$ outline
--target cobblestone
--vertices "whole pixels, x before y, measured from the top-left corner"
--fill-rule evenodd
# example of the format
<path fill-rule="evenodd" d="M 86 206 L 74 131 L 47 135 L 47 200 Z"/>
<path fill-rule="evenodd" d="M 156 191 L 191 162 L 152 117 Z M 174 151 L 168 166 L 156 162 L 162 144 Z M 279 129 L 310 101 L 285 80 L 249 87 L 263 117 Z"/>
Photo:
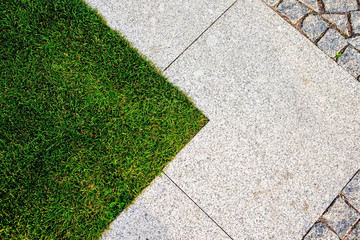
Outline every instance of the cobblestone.
<path fill-rule="evenodd" d="M 336 56 L 336 54 L 340 52 L 348 43 L 343 36 L 339 34 L 336 30 L 330 28 L 317 44 L 319 48 L 325 52 L 328 56 L 332 57 L 332 58 Z"/>
<path fill-rule="evenodd" d="M 355 34 L 360 34 L 360 11 L 356 11 L 358 12 L 351 12 L 351 23 L 354 35 Z"/>
<path fill-rule="evenodd" d="M 360 51 L 360 36 L 353 38 L 351 38 L 347 40 L 349 44 L 350 44 L 355 48 Z"/>
<path fill-rule="evenodd" d="M 296 28 L 304 34 L 329 56 L 335 59 L 334 56 L 347 45 L 344 40 L 352 46 L 347 48 L 341 57 L 337 60 L 338 64 L 347 70 L 351 75 L 360 80 L 360 39 L 360 9 L 357 0 L 283 0 L 275 10 L 292 24 Z M 270 6 L 276 6 L 280 1 L 272 0 L 262 0 Z M 304 17 L 302 24 L 298 22 Z M 324 35 L 323 33 L 330 27 L 330 28 Z M 320 6 L 325 6 L 323 7 L 320 12 Z"/>
<path fill-rule="evenodd" d="M 307 36 L 313 41 L 316 41 L 320 36 L 329 26 L 319 15 L 308 15 L 304 20 L 302 25 L 302 29 Z"/>
<path fill-rule="evenodd" d="M 319 11 L 319 8 L 317 0 L 300 0 L 300 2 L 306 5 L 311 9 L 317 12 Z"/>
<path fill-rule="evenodd" d="M 348 22 L 348 19 L 346 15 L 344 14 L 323 14 L 322 17 L 323 17 L 332 23 L 336 25 L 337 29 L 338 28 L 347 35 L 350 36 L 350 31 L 347 26 Z"/>
<path fill-rule="evenodd" d="M 360 74 L 360 54 L 354 47 L 350 46 L 346 48 L 346 49 L 342 55 L 338 60 L 339 65 L 343 66 L 346 70 L 350 72 L 353 76 L 358 77 Z"/>
<path fill-rule="evenodd" d="M 357 225 L 355 227 L 347 237 L 347 239 L 345 240 L 359 240 L 360 238 L 360 223 L 357 223 Z"/>
<path fill-rule="evenodd" d="M 349 206 L 347 204 L 341 197 L 338 197 L 335 201 L 335 202 L 328 210 L 323 216 L 323 217 L 328 225 L 337 233 L 340 238 L 343 238 L 350 229 L 353 224 L 360 218 L 360 214 L 355 210 Z"/>
<path fill-rule="evenodd" d="M 343 194 L 352 205 L 353 206 L 358 210 L 360 210 L 360 173 L 358 172 L 354 177 L 347 185 L 343 190 Z"/>
<path fill-rule="evenodd" d="M 337 197 L 333 203 L 324 214 L 320 217 L 321 221 L 314 224 L 308 234 L 304 236 L 303 240 L 328 240 L 332 239 L 353 240 L 360 240 L 360 212 L 356 209 L 360 208 L 360 171 L 358 171 L 351 180 L 344 188 L 340 194 Z M 333 232 L 340 238 L 335 238 L 329 233 L 334 233 Z M 345 197 L 346 201 L 343 199 Z"/>
<path fill-rule="evenodd" d="M 285 0 L 279 5 L 278 10 L 279 12 L 287 17 L 292 23 L 296 23 L 298 21 L 306 14 L 310 12 L 310 10 L 295 0 Z"/>
<path fill-rule="evenodd" d="M 280 0 L 264 0 L 265 3 L 271 6 L 273 6 L 280 2 Z"/>
<path fill-rule="evenodd" d="M 305 240 L 339 240 L 338 236 L 333 232 L 326 227 L 322 222 L 319 222 L 314 224 L 310 231 L 304 239 Z"/>
<path fill-rule="evenodd" d="M 325 6 L 325 11 L 332 12 L 344 12 L 353 10 L 357 10 L 358 8 L 356 0 L 323 0 L 323 2 Z"/>

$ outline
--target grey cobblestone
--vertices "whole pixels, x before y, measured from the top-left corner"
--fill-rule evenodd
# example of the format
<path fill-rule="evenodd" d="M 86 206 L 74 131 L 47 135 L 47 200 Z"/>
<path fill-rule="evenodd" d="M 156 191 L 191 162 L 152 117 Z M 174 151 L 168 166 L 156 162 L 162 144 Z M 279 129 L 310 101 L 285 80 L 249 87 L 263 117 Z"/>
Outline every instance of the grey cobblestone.
<path fill-rule="evenodd" d="M 317 12 L 319 12 L 319 8 L 317 0 L 301 0 L 299 1 L 306 5 L 311 9 Z"/>
<path fill-rule="evenodd" d="M 351 232 L 349 235 L 346 239 L 347 240 L 359 240 L 360 238 L 360 224 L 359 222 Z"/>
<path fill-rule="evenodd" d="M 333 29 L 329 29 L 317 44 L 320 49 L 324 51 L 327 55 L 333 58 L 341 50 L 348 44 L 344 37 L 337 32 L 337 31 Z"/>
<path fill-rule="evenodd" d="M 342 31 L 347 35 L 350 36 L 350 32 L 347 26 L 348 22 L 348 19 L 346 15 L 344 14 L 323 14 L 322 16 L 329 21 L 334 24 Z"/>
<path fill-rule="evenodd" d="M 349 43 L 355 48 L 360 51 L 360 36 L 353 38 L 351 38 L 347 40 L 348 42 Z"/>
<path fill-rule="evenodd" d="M 356 11 L 358 12 L 351 12 L 351 20 L 353 32 L 355 34 L 360 34 L 360 11 Z"/>
<path fill-rule="evenodd" d="M 338 197 L 333 204 L 323 216 L 323 217 L 328 225 L 337 233 L 340 238 L 343 238 L 350 229 L 353 224 L 360 218 L 360 214 L 352 208 L 346 204 L 346 202 L 340 197 Z"/>
<path fill-rule="evenodd" d="M 359 38 L 360 30 L 360 7 L 357 0 L 283 0 L 275 10 L 292 23 L 293 26 L 299 30 L 311 40 L 328 55 L 333 58 L 341 50 L 349 44 L 352 46 L 346 49 L 342 56 L 337 60 L 338 64 L 344 68 L 353 76 L 360 81 L 360 42 Z M 274 0 L 262 0 L 270 6 L 275 6 L 278 1 Z M 301 25 L 297 23 L 300 19 L 309 14 L 303 21 Z M 324 6 L 320 13 L 320 5 Z M 328 29 L 325 34 L 322 33 Z M 345 45 L 344 38 L 347 42 Z"/>
<path fill-rule="evenodd" d="M 333 232 L 326 227 L 323 223 L 319 222 L 317 223 L 315 223 L 312 228 L 309 232 L 305 237 L 304 240 L 339 240 L 338 236 Z"/>
<path fill-rule="evenodd" d="M 354 177 L 347 185 L 343 190 L 343 194 L 346 198 L 351 204 L 353 206 L 358 210 L 360 210 L 360 172 L 358 172 Z"/>
<path fill-rule="evenodd" d="M 280 0 L 264 0 L 265 3 L 271 6 L 273 6 L 280 2 Z"/>
<path fill-rule="evenodd" d="M 338 63 L 351 73 L 352 75 L 356 77 L 360 75 L 360 54 L 355 48 L 350 45 L 351 46 L 347 47 L 342 56 L 338 59 Z"/>
<path fill-rule="evenodd" d="M 325 11 L 332 12 L 344 12 L 353 10 L 357 10 L 358 8 L 356 0 L 323 0 L 323 2 L 325 6 Z"/>
<path fill-rule="evenodd" d="M 289 19 L 292 23 L 296 23 L 298 21 L 306 14 L 310 12 L 310 10 L 295 0 L 285 0 L 279 5 L 278 10 L 278 11 Z"/>
<path fill-rule="evenodd" d="M 316 41 L 321 35 L 329 26 L 319 15 L 308 15 L 304 20 L 302 25 L 302 29 L 307 36 L 313 41 Z"/>

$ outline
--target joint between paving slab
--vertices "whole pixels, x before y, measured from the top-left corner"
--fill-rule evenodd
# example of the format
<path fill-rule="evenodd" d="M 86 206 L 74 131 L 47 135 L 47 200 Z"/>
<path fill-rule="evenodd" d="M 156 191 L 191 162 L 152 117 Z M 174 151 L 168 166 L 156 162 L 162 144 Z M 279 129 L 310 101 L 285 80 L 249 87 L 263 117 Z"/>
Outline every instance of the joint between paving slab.
<path fill-rule="evenodd" d="M 235 0 L 229 7 L 214 20 L 199 36 L 195 38 L 195 40 L 188 45 L 167 67 L 164 68 L 163 72 L 164 72 L 178 59 L 195 43 L 198 39 L 214 25 L 224 14 L 238 2 L 238 0 Z"/>
<path fill-rule="evenodd" d="M 360 219 L 358 219 L 350 228 L 346 234 L 345 235 L 343 239 L 343 240 L 347 240 L 352 231 L 353 231 L 358 224 L 360 224 Z"/>
<path fill-rule="evenodd" d="M 354 207 L 347 199 L 342 193 L 348 184 L 354 179 L 356 175 L 360 170 L 359 168 L 355 173 L 350 179 L 344 186 L 333 200 L 325 210 L 320 216 L 308 230 L 303 236 L 302 240 L 304 240 L 316 223 L 321 222 L 323 223 L 325 227 L 326 227 L 331 231 L 336 234 L 339 238 L 340 239 L 342 239 L 343 238 L 339 237 L 335 230 L 332 229 L 327 223 L 323 217 L 323 216 L 332 206 L 338 198 L 342 198 L 347 205 L 356 211 L 359 212 L 359 210 Z M 360 219 L 358 219 L 355 224 L 353 224 L 348 232 L 343 239 L 344 239 L 345 239 L 348 234 L 350 233 L 352 228 L 354 228 L 357 222 L 360 221 Z"/>
<path fill-rule="evenodd" d="M 215 224 L 231 239 L 234 240 L 218 223 L 206 212 L 187 194 L 178 184 L 174 181 L 164 172 L 163 173 L 177 188 L 184 193 L 184 195 L 188 197 L 204 214 Z"/>

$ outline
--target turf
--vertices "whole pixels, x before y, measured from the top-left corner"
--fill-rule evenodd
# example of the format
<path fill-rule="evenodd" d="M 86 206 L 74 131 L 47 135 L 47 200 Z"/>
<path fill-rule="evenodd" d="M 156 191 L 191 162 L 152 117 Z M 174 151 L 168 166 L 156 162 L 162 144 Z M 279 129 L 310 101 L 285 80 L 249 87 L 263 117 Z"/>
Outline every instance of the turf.
<path fill-rule="evenodd" d="M 147 60 L 142 56 L 118 33 L 110 29 L 99 15 L 80 0 L 2 0 L 0 4 L 0 21 L 1 33 L 0 64 L 1 70 L 0 93 L 0 239 L 97 239 L 122 210 L 155 178 L 176 154 L 202 127 L 207 121 L 200 111 Z"/>

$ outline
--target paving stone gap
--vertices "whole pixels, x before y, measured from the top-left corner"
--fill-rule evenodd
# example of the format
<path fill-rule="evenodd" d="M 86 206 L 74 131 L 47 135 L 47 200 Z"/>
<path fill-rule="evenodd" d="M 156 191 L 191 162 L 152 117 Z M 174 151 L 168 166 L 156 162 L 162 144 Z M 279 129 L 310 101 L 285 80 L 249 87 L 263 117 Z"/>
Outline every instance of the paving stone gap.
<path fill-rule="evenodd" d="M 360 239 L 360 210 L 360 173 L 358 170 L 353 178 L 349 182 L 343 189 L 339 194 L 334 201 L 328 208 L 320 217 L 318 221 L 313 225 L 311 229 L 308 233 L 304 238 L 306 240 L 322 240 L 335 239 L 352 240 L 356 240 Z"/>
<path fill-rule="evenodd" d="M 360 5 L 357 0 L 281 0 L 262 0 L 269 6 L 287 20 L 291 24 L 322 50 L 330 57 L 357 79 L 360 80 L 360 48 L 359 44 L 360 30 Z"/>
<path fill-rule="evenodd" d="M 250 0 L 232 1 L 158 0 L 154 1 L 136 0 L 86 0 L 102 14 L 112 28 L 119 30 L 143 53 L 162 69 L 169 66 L 164 73 L 168 79 L 186 93 L 210 121 L 175 158 L 164 170 L 164 175 L 156 179 L 110 226 L 110 230 L 104 233 L 103 239 L 251 239 L 255 240 L 270 239 L 356 239 L 359 231 L 358 190 L 358 177 L 352 177 L 360 159 L 360 85 L 353 77 L 357 74 L 358 35 L 351 29 L 356 29 L 357 23 L 349 22 L 344 26 L 342 14 L 347 14 L 349 20 L 358 18 L 351 1 L 343 7 L 336 1 L 289 0 Z M 325 55 L 318 45 L 322 46 L 332 59 Z"/>

